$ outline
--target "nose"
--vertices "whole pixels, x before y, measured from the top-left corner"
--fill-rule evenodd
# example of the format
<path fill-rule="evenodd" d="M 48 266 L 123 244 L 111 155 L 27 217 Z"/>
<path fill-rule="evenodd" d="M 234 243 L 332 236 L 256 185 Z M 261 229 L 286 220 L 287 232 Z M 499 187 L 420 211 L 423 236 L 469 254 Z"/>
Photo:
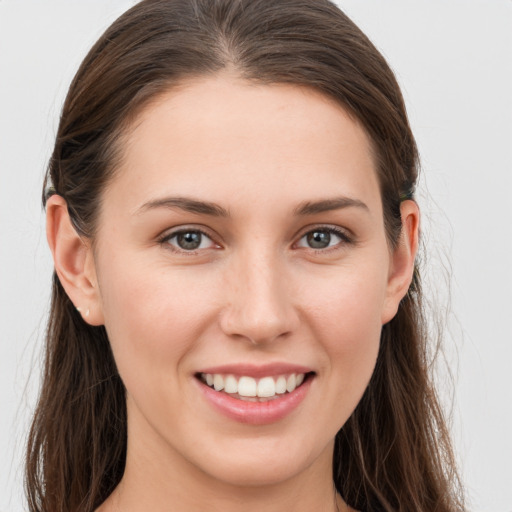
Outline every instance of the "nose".
<path fill-rule="evenodd" d="M 222 311 L 220 321 L 223 332 L 229 336 L 247 340 L 253 344 L 268 343 L 290 335 L 296 330 L 299 324 L 299 315 L 292 296 L 290 282 L 283 267 L 275 256 L 270 255 L 266 257 L 241 257 L 238 262 L 229 269 L 226 281 L 226 305 Z"/>

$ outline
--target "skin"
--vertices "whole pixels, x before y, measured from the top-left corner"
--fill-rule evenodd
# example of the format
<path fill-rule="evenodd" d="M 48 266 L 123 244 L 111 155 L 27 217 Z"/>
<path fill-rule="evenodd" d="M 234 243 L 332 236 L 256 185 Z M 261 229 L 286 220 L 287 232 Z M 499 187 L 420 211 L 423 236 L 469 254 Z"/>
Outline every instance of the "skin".
<path fill-rule="evenodd" d="M 254 86 L 226 74 L 192 81 L 159 97 L 139 115 L 127 136 L 122 163 L 112 183 L 106 188 L 94 248 L 89 240 L 81 240 L 71 226 L 63 198 L 54 195 L 48 202 L 48 238 L 60 280 L 87 323 L 106 326 L 120 374 L 127 389 L 128 447 L 126 472 L 119 486 L 99 510 L 103 512 L 155 510 L 226 511 L 337 510 L 348 510 L 342 500 L 334 495 L 331 470 L 334 436 L 356 407 L 374 370 L 382 325 L 392 318 L 410 283 L 417 246 L 419 215 L 415 202 L 403 201 L 401 208 L 404 229 L 398 248 L 392 251 L 385 234 L 380 193 L 368 137 L 362 127 L 337 104 L 314 91 L 291 85 Z M 316 372 L 309 391 L 300 406 L 282 420 L 264 426 L 247 425 L 221 415 L 199 393 L 195 373 L 207 366 L 245 363 L 264 364 L 276 361 L 304 365 Z M 189 212 L 177 207 L 147 207 L 148 203 L 171 197 L 185 197 L 217 204 L 229 213 L 228 217 Z M 300 215 L 293 212 L 306 203 L 341 197 L 350 198 L 365 204 Z M 177 228 L 206 231 L 199 250 L 185 252 L 171 236 Z M 306 233 L 323 228 L 341 229 L 343 236 L 331 234 L 328 248 L 311 248 Z"/>

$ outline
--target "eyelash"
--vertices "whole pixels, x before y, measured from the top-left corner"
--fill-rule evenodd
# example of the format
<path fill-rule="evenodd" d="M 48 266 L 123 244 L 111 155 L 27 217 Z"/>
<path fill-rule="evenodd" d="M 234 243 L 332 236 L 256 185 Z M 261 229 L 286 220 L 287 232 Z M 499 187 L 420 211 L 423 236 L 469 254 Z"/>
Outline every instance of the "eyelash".
<path fill-rule="evenodd" d="M 343 249 L 344 246 L 349 245 L 354 245 L 355 243 L 352 237 L 348 235 L 346 231 L 336 227 L 330 226 L 322 226 L 320 225 L 306 231 L 301 234 L 298 240 L 299 242 L 309 234 L 316 232 L 324 232 L 335 235 L 340 238 L 340 242 L 331 247 L 316 249 L 309 247 L 300 247 L 314 252 L 314 254 L 324 254 Z M 157 242 L 163 246 L 169 247 L 174 252 L 186 255 L 197 255 L 200 250 L 187 250 L 181 249 L 171 244 L 170 241 L 181 234 L 192 233 L 200 233 L 201 235 L 210 239 L 213 244 L 216 244 L 212 236 L 204 230 L 196 227 L 191 227 L 189 228 L 181 229 L 163 235 L 157 239 Z M 297 241 L 294 245 L 298 243 Z"/>
<path fill-rule="evenodd" d="M 350 245 L 354 245 L 355 243 L 354 239 L 344 230 L 333 226 L 320 226 L 322 225 L 309 229 L 300 236 L 299 241 L 301 240 L 309 234 L 316 232 L 325 232 L 336 235 L 340 240 L 336 245 L 320 249 L 316 249 L 309 247 L 302 247 L 314 252 L 314 254 L 324 254 L 329 253 L 333 251 L 337 251 L 342 250 L 345 246 Z"/>
<path fill-rule="evenodd" d="M 162 245 L 179 254 L 190 255 L 194 255 L 198 254 L 198 250 L 184 250 L 170 244 L 170 240 L 177 237 L 181 234 L 192 233 L 199 233 L 203 236 L 209 239 L 215 244 L 212 236 L 204 230 L 196 227 L 191 227 L 189 228 L 183 228 L 173 232 L 165 234 L 157 239 L 157 242 Z"/>

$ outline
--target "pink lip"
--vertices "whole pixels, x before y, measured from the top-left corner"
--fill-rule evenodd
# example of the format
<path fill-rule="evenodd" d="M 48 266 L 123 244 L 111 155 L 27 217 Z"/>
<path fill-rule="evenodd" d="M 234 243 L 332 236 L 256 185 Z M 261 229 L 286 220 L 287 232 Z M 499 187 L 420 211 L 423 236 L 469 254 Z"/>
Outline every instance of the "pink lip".
<path fill-rule="evenodd" d="M 276 422 L 284 418 L 297 408 L 306 396 L 311 386 L 314 377 L 310 374 L 303 383 L 292 392 L 281 395 L 275 399 L 264 402 L 254 402 L 241 400 L 233 397 L 228 394 L 216 391 L 198 379 L 194 379 L 206 400 L 218 411 L 229 418 L 242 423 L 254 425 L 262 425 Z M 223 372 L 217 370 L 213 373 L 229 373 L 234 374 L 233 371 Z M 285 373 L 295 373 L 293 372 L 284 372 Z M 247 372 L 242 375 L 248 375 Z M 251 372 L 249 375 L 255 375 Z M 268 371 L 265 375 L 269 375 Z M 277 372 L 282 375 L 282 372 Z"/>
<path fill-rule="evenodd" d="M 206 368 L 200 370 L 196 373 L 213 374 L 218 374 L 240 376 L 249 376 L 255 378 L 270 376 L 288 375 L 293 373 L 298 374 L 304 374 L 312 372 L 312 369 L 304 366 L 296 365 L 285 363 L 272 363 L 270 364 L 261 365 L 247 364 L 240 364 L 224 365 Z"/>

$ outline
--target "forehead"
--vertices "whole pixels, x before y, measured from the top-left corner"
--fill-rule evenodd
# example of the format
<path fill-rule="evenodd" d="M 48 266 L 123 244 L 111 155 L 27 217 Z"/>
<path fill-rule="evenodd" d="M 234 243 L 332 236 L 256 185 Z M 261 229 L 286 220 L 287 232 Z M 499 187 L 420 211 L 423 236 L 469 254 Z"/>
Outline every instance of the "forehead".
<path fill-rule="evenodd" d="M 218 76 L 192 80 L 159 96 L 143 109 L 133 122 L 123 142 L 121 166 L 112 187 L 135 209 L 148 196 L 159 194 L 208 195 L 220 200 L 239 198 L 241 202 L 265 201 L 298 202 L 319 196 L 342 194 L 364 196 L 367 201 L 380 199 L 370 141 L 361 125 L 335 101 L 312 89 L 288 84 L 261 85 L 226 76 Z"/>

